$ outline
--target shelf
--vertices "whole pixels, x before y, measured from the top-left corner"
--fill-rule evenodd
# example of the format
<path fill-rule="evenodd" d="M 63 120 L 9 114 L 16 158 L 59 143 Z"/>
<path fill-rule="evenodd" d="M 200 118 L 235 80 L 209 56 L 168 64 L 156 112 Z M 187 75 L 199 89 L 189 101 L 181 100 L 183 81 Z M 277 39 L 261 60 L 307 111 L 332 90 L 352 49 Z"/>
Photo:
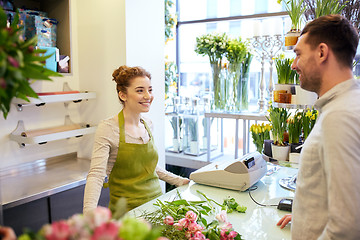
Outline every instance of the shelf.
<path fill-rule="evenodd" d="M 96 129 L 96 126 L 91 126 L 88 124 L 76 124 L 79 127 L 72 127 L 76 125 L 74 124 L 70 124 L 69 120 L 65 125 L 57 127 L 45 129 L 32 130 L 32 136 L 27 136 L 24 125 L 23 121 L 19 120 L 16 128 L 10 135 L 10 139 L 14 141 L 18 142 L 20 147 L 24 147 L 30 144 L 44 144 L 50 141 L 52 141 L 74 137 L 80 137 L 84 135 L 95 133 Z M 70 130 L 60 131 L 56 131 L 56 128 L 61 129 L 66 129 L 66 126 L 71 126 Z M 36 131 L 40 133 L 42 132 L 45 133 L 40 135 L 33 132 L 37 132 Z"/>
<path fill-rule="evenodd" d="M 213 112 L 205 112 L 205 117 L 225 118 L 230 119 L 237 119 L 250 120 L 263 121 L 267 121 L 266 115 L 263 113 L 243 112 L 245 113 L 231 113 Z"/>
<path fill-rule="evenodd" d="M 274 102 L 272 103 L 273 107 L 279 108 L 296 109 L 306 109 L 311 108 L 309 109 L 313 108 L 313 105 L 304 105 L 294 104 L 282 103 Z"/>
<path fill-rule="evenodd" d="M 18 111 L 21 111 L 23 106 L 42 106 L 48 103 L 65 102 L 76 102 L 74 103 L 80 102 L 83 100 L 93 99 L 97 97 L 95 92 L 78 92 L 80 93 L 60 94 L 54 94 L 38 96 L 40 97 L 38 99 L 34 98 L 29 98 L 30 102 L 28 102 L 22 99 L 17 98 L 13 100 L 13 103 L 17 105 Z"/>

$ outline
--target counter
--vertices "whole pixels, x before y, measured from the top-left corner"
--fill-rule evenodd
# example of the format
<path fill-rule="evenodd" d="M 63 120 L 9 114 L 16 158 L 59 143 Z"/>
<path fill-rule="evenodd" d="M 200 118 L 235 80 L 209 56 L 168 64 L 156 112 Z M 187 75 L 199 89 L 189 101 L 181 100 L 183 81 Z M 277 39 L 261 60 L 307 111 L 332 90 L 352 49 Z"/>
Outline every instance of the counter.
<path fill-rule="evenodd" d="M 207 186 L 194 183 L 192 180 L 189 185 L 179 187 L 157 198 L 163 201 L 172 201 L 176 196 L 178 190 L 182 197 L 187 200 L 205 200 L 196 191 L 198 190 L 206 194 L 210 198 L 220 203 L 228 196 L 235 198 L 238 203 L 247 207 L 246 213 L 232 213 L 228 214 L 228 219 L 233 225 L 235 230 L 239 232 L 244 239 L 248 239 L 265 240 L 269 239 L 274 240 L 282 240 L 291 239 L 290 232 L 290 224 L 283 229 L 281 229 L 275 225 L 281 217 L 289 212 L 279 210 L 275 207 L 265 207 L 257 205 L 250 197 L 248 192 L 242 192 Z M 297 169 L 277 166 L 278 170 L 272 174 L 264 176 L 259 182 L 255 184 L 258 188 L 250 193 L 257 202 L 264 204 L 278 204 L 282 198 L 294 198 L 294 192 L 286 189 L 279 185 L 279 180 L 285 178 L 293 176 L 297 173 Z M 132 210 L 129 214 L 139 216 L 144 211 L 151 211 L 157 208 L 152 204 L 157 200 L 155 199 L 147 203 Z M 272 168 L 276 165 L 269 164 L 268 169 Z"/>
<path fill-rule="evenodd" d="M 86 179 L 90 166 L 90 160 L 86 159 L 78 159 L 75 153 L 69 154 L 51 158 L 38 160 L 37 161 L 1 170 L 0 172 L 1 194 L 1 202 L 3 210 L 45 197 L 83 185 L 86 183 Z"/>

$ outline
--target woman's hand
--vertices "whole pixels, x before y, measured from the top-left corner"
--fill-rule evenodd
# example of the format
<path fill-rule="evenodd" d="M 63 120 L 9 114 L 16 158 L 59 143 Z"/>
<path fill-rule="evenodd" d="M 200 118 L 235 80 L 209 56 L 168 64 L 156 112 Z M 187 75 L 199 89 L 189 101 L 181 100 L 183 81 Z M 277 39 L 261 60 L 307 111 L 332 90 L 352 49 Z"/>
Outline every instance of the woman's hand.
<path fill-rule="evenodd" d="M 17 238 L 15 234 L 15 233 L 12 228 L 8 227 L 2 227 L 1 225 L 0 230 L 0 235 L 2 240 L 16 240 Z"/>
<path fill-rule="evenodd" d="M 282 230 L 291 220 L 292 218 L 292 215 L 291 214 L 287 214 L 285 215 L 281 218 L 277 224 L 278 227 L 279 225 Z"/>
<path fill-rule="evenodd" d="M 189 183 L 191 181 L 187 178 L 185 178 L 182 183 L 182 185 L 185 185 Z"/>

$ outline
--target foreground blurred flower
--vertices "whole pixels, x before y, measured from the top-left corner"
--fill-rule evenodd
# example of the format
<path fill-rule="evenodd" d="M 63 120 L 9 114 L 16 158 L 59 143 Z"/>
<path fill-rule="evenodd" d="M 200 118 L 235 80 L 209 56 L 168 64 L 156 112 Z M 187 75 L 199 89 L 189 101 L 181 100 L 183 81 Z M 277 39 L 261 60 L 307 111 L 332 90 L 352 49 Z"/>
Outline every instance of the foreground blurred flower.
<path fill-rule="evenodd" d="M 67 220 L 63 220 L 45 225 L 36 233 L 28 231 L 17 238 L 20 240 L 30 240 L 34 239 L 41 240 L 45 239 L 48 240 L 113 240 L 168 240 L 167 238 L 161 237 L 161 230 L 154 228 L 152 228 L 150 224 L 144 220 L 131 217 L 125 217 L 119 220 L 113 220 L 109 208 L 99 207 L 92 212 L 86 215 L 78 214 L 74 215 Z"/>

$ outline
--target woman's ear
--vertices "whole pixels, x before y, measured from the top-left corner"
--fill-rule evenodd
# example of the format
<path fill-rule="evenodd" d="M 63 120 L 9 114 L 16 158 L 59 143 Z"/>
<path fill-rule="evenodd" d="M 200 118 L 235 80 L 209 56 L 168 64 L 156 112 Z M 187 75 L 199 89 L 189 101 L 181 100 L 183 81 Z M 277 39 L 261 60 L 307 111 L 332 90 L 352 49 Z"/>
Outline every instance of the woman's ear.
<path fill-rule="evenodd" d="M 126 94 L 125 94 L 121 91 L 119 91 L 118 95 L 121 100 L 125 102 L 126 100 Z"/>

